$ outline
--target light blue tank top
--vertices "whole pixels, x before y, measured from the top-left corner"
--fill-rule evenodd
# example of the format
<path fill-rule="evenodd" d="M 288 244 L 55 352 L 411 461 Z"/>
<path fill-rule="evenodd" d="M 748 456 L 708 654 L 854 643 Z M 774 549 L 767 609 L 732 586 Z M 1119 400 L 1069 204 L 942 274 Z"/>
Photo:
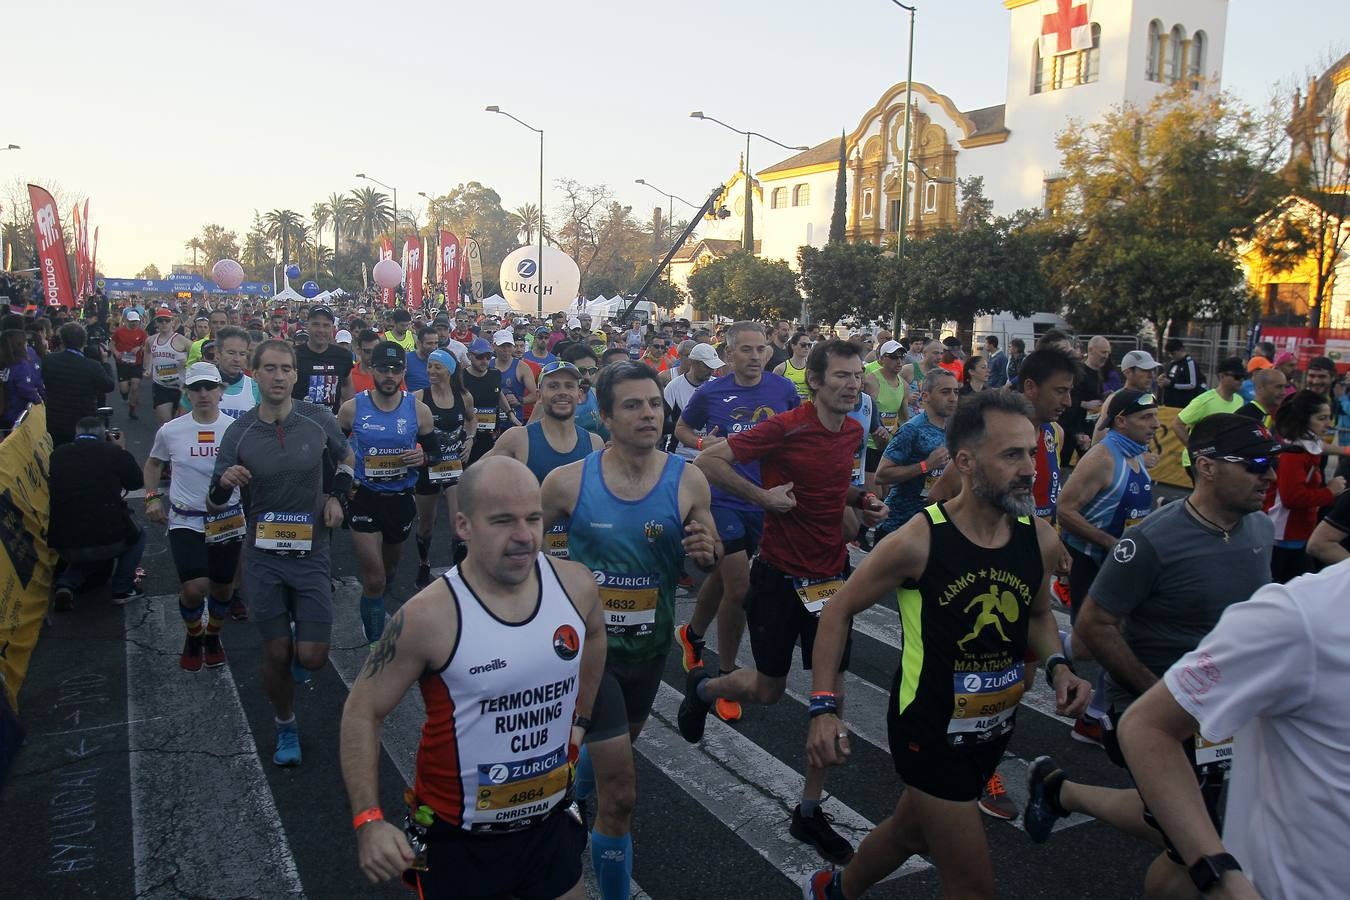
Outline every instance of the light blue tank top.
<path fill-rule="evenodd" d="M 590 433 L 574 423 L 576 442 L 573 449 L 565 454 L 557 452 L 548 441 L 543 431 L 543 422 L 536 421 L 526 426 L 528 441 L 528 459 L 527 466 L 541 484 L 547 475 L 555 469 L 573 462 L 583 459 L 591 453 L 591 440 Z"/>
<path fill-rule="evenodd" d="M 401 391 L 401 402 L 394 411 L 385 412 L 376 407 L 367 390 L 356 395 L 351 441 L 356 461 L 355 479 L 362 488 L 379 492 L 397 493 L 411 490 L 417 482 L 418 470 L 404 465 L 400 455 L 414 448 L 417 436 L 417 415 L 416 400 L 411 393 Z"/>
<path fill-rule="evenodd" d="M 865 484 L 864 458 L 866 453 L 868 440 L 872 429 L 873 398 L 868 394 L 862 391 L 859 396 L 859 403 L 848 415 L 858 421 L 863 430 L 863 437 L 859 448 L 854 457 L 851 484 L 861 487 Z"/>
<path fill-rule="evenodd" d="M 1153 507 L 1152 479 L 1142 462 L 1137 473 L 1128 464 L 1128 459 L 1121 445 L 1112 436 L 1117 432 L 1109 432 L 1103 442 L 1112 454 L 1114 469 L 1109 485 L 1086 505 L 1081 512 L 1089 524 L 1119 538 L 1127 527 L 1131 527 L 1150 513 Z M 1062 536 L 1067 545 L 1100 563 L 1105 561 L 1106 549 L 1065 531 Z"/>

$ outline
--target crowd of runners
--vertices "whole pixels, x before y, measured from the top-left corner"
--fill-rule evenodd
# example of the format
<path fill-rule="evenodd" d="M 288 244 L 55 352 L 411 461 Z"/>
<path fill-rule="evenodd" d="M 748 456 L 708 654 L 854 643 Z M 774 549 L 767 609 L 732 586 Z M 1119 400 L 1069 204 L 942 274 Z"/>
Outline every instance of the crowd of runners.
<path fill-rule="evenodd" d="M 1350 593 L 1350 506 L 1338 468 L 1350 423 L 1350 404 L 1334 361 L 1318 358 L 1301 368 L 1265 349 L 1218 364 L 1214 389 L 1180 344 L 1165 366 L 1141 349 L 1112 361 L 1109 343 L 1048 332 L 1032 346 L 991 336 L 971 353 L 955 338 L 795 329 L 791 323 L 611 325 L 570 313 L 540 319 L 360 307 L 354 297 L 339 307 L 225 303 L 206 310 L 127 303 L 48 329 L 9 315 L 0 336 L 7 413 L 54 397 L 67 350 L 111 366 L 103 388 L 117 415 L 137 419 L 145 380 L 159 429 L 141 469 L 146 523 L 167 528 L 186 636 L 178 665 L 189 673 L 226 664 L 220 629 L 226 617 L 253 622 L 263 641 L 263 686 L 276 718 L 275 765 L 334 749 L 302 744 L 293 691 L 327 663 L 333 619 L 332 532 L 348 528 L 361 579 L 360 616 L 371 651 L 342 711 L 341 758 L 362 869 L 372 881 L 402 878 L 427 897 L 582 897 L 581 860 L 587 846 L 603 900 L 629 897 L 635 806 L 661 802 L 643 792 L 633 758 L 672 649 L 688 674 L 677 729 L 697 744 L 710 714 L 730 723 L 783 697 L 795 655 L 812 676 L 801 795 L 786 828 L 823 860 L 801 889 L 808 898 L 857 898 L 917 853 L 936 864 L 946 897 L 992 897 L 996 878 L 980 815 L 1021 820 L 1031 841 L 1050 840 L 1057 819 L 1083 812 L 1159 848 L 1142 890 L 1152 897 L 1339 897 L 1350 795 L 1350 620 L 1337 612 Z M 891 815 L 855 848 L 821 808 L 828 772 L 851 756 L 845 687 L 852 618 L 876 603 L 895 607 L 901 643 L 886 720 L 891 754 L 904 788 Z M 1036 678 L 1047 680 L 1070 739 L 1098 745 L 1134 779 L 1129 790 L 1085 784 L 1044 756 L 1031 765 L 1027 807 L 1012 806 L 996 768 L 1016 728 L 1019 702 Z M 382 720 L 416 686 L 427 712 L 406 812 L 380 808 L 377 776 Z M 1182 407 L 1174 425 L 1194 487 L 1168 502 L 1151 477 L 1162 405 Z M 58 448 L 113 440 L 96 396 L 48 424 Z M 410 535 L 418 552 L 417 595 L 394 599 L 388 590 Z M 675 620 L 678 588 L 698 596 L 690 621 Z M 442 506 L 452 526 L 447 545 L 432 543 Z M 736 667 L 737 650 L 747 637 L 754 667 Z M 705 661 L 705 635 L 714 627 L 719 653 Z"/>

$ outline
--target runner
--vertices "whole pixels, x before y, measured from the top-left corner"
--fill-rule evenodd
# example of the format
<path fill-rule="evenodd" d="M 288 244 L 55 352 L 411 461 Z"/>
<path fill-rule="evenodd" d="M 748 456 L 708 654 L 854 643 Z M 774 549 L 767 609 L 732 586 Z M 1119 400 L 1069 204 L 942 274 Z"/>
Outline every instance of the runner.
<path fill-rule="evenodd" d="M 799 332 L 791 337 L 788 347 L 791 355 L 771 370 L 776 374 L 786 378 L 791 382 L 802 400 L 809 399 L 810 393 L 805 381 L 806 360 L 812 345 L 811 339 L 803 332 Z"/>
<path fill-rule="evenodd" d="M 389 312 L 387 321 L 389 326 L 384 339 L 398 344 L 404 348 L 405 352 L 412 352 L 415 348 L 417 339 L 415 333 L 410 329 L 411 315 L 406 308 L 397 307 Z"/>
<path fill-rule="evenodd" d="M 459 363 L 453 354 L 445 350 L 435 350 L 427 359 L 429 387 L 416 393 L 417 400 L 430 410 L 436 435 L 436 448 L 428 453 L 425 467 L 420 470 L 415 492 L 418 521 L 416 539 L 419 563 L 415 584 L 420 589 L 431 582 L 430 553 L 433 532 L 441 497 L 445 499 L 449 519 L 453 524 L 458 508 L 457 504 L 458 482 L 472 448 L 474 430 L 468 426 L 473 408 L 472 397 L 464 387 Z M 458 562 L 458 536 L 452 523 L 450 560 Z"/>
<path fill-rule="evenodd" d="M 888 741 L 896 769 L 906 786 L 893 813 L 869 834 L 843 872 L 817 871 L 805 879 L 802 895 L 810 900 L 854 900 L 916 853 L 929 856 L 938 870 L 944 897 L 993 897 L 994 870 L 976 801 L 1012 737 L 1023 686 L 1023 661 L 1029 647 L 1046 660 L 1059 714 L 1075 715 L 1087 704 L 1090 688 L 1061 656 L 1050 604 L 1049 580 L 1062 549 L 1053 528 L 1032 516 L 1037 437 L 1024 399 L 1013 392 L 987 391 L 963 400 L 947 426 L 947 446 L 963 486 L 956 500 L 930 505 L 878 546 L 823 610 L 812 657 L 813 687 L 807 758 L 818 768 L 844 763 L 851 747 L 842 711 L 843 680 L 836 675 L 847 656 L 851 618 L 881 599 L 897 595 L 901 622 L 902 659 L 894 677 L 888 711 Z"/>
<path fill-rule="evenodd" d="M 1190 445 L 1195 463 L 1196 490 L 1184 501 L 1168 504 L 1125 533 L 1101 568 L 1076 619 L 1074 637 L 1107 670 L 1109 715 L 1103 719 L 1105 748 L 1114 763 L 1125 766 L 1113 727 L 1128 706 L 1210 633 L 1225 609 L 1248 598 L 1270 579 L 1270 553 L 1275 529 L 1261 508 L 1281 445 L 1259 424 L 1232 414 L 1214 414 L 1197 423 Z M 1032 841 L 1045 842 L 1056 820 L 1075 811 L 1089 815 L 1163 849 L 1146 876 L 1151 896 L 1194 896 L 1182 861 L 1134 789 L 1113 789 L 1071 782 L 1049 757 L 1039 757 L 1028 770 L 1029 796 L 1023 822 Z M 1230 749 L 1188 739 L 1186 748 L 1215 826 L 1220 826 L 1220 796 L 1230 763 Z"/>
<path fill-rule="evenodd" d="M 1206 390 L 1187 403 L 1176 416 L 1171 425 L 1172 430 L 1184 448 L 1189 444 L 1190 429 L 1209 415 L 1235 413 L 1247 402 L 1237 391 L 1245 377 L 1245 367 L 1239 358 L 1231 357 L 1219 362 L 1217 374 L 1218 385 L 1214 388 Z M 1194 478 L 1189 449 L 1183 449 L 1181 462 L 1184 468 Z"/>
<path fill-rule="evenodd" d="M 485 460 L 464 475 L 456 527 L 466 535 L 469 552 L 464 562 L 400 607 L 352 687 L 344 708 L 341 732 L 342 769 L 356 829 L 359 865 L 372 883 L 403 876 L 420 898 L 585 897 L 580 872 L 586 832 L 570 809 L 571 762 L 596 713 L 593 704 L 605 662 L 605 637 L 597 590 L 590 572 L 578 564 L 548 559 L 541 552 L 540 491 L 523 466 L 509 459 Z M 409 812 L 403 830 L 384 819 L 380 804 L 381 723 L 416 682 L 426 710 Z M 519 796 L 540 798 L 522 805 Z"/>
<path fill-rule="evenodd" d="M 662 392 L 673 421 L 677 422 L 696 391 L 712 378 L 715 372 L 725 365 L 710 345 L 694 344 L 687 355 L 687 371 L 671 379 Z M 671 451 L 691 460 L 697 456 L 698 450 L 685 445 L 673 436 Z"/>
<path fill-rule="evenodd" d="M 381 340 L 378 333 L 370 329 L 364 329 L 357 334 L 355 345 L 356 356 L 350 376 L 353 394 L 374 388 L 373 374 L 369 368 L 369 358 L 375 347 Z"/>
<path fill-rule="evenodd" d="M 328 407 L 335 415 L 341 405 L 353 396 L 350 374 L 354 365 L 350 353 L 332 344 L 335 318 L 331 309 L 323 305 L 316 305 L 309 310 L 306 325 L 307 340 L 296 348 L 297 379 L 293 392 L 294 399 L 302 399 Z"/>
<path fill-rule="evenodd" d="M 900 369 L 900 378 L 906 383 L 909 412 L 911 418 L 923 412 L 923 402 L 924 380 L 927 374 L 940 367 L 939 363 L 943 353 L 943 344 L 935 340 L 929 340 L 923 344 L 922 355 L 919 362 L 909 363 Z"/>
<path fill-rule="evenodd" d="M 429 383 L 427 370 L 430 353 L 439 347 L 439 334 L 434 326 L 423 326 L 416 331 L 416 350 L 407 352 L 407 372 L 404 389 L 410 391 L 419 391 L 425 388 Z"/>
<path fill-rule="evenodd" d="M 406 369 L 406 354 L 401 344 L 385 340 L 375 347 L 370 362 L 376 389 L 362 392 L 344 403 L 336 416 L 341 429 L 352 436 L 355 488 L 346 511 L 362 582 L 360 612 L 367 640 L 373 644 L 382 634 L 385 622 L 385 592 L 397 568 L 403 543 L 411 531 L 417 508 L 412 494 L 428 449 L 437 450 L 431 409 L 400 388 Z"/>
<path fill-rule="evenodd" d="M 260 402 L 261 394 L 255 381 L 245 373 L 249 340 L 246 332 L 233 326 L 225 326 L 217 334 L 216 366 L 222 379 L 223 392 L 220 402 L 221 413 L 237 419 Z"/>
<path fill-rule="evenodd" d="M 867 490 L 873 492 L 879 488 L 875 475 L 889 441 L 901 425 L 900 412 L 906 409 L 906 384 L 899 374 L 902 367 L 903 349 L 898 341 L 888 340 L 879 346 L 877 359 L 878 367 L 874 372 L 865 374 L 864 390 L 873 398 L 880 417 L 880 426 L 885 435 L 875 434 L 869 436 L 865 465 Z"/>
<path fill-rule="evenodd" d="M 624 362 L 605 369 L 596 383 L 600 409 L 613 438 L 611 446 L 551 472 L 542 488 L 545 529 L 562 520 L 569 520 L 569 556 L 591 570 L 601 593 L 608 639 L 606 663 L 578 772 L 578 796 L 584 798 L 598 784 L 598 808 L 591 840 L 592 861 L 603 900 L 628 900 L 634 852 L 630 827 L 635 799 L 635 773 L 632 748 L 650 713 L 671 642 L 675 585 L 686 555 L 699 567 L 711 570 L 720 555 L 705 477 L 681 458 L 659 451 L 664 403 L 655 373 L 642 363 Z"/>
<path fill-rule="evenodd" d="M 692 395 L 675 428 L 675 436 L 684 446 L 700 451 L 723 443 L 729 436 L 749 431 L 773 416 L 798 407 L 801 401 L 791 383 L 781 376 L 762 372 L 769 346 L 761 324 L 743 320 L 730 326 L 727 336 L 728 373 L 710 381 Z M 763 508 L 719 486 L 714 486 L 712 509 L 725 554 L 720 566 L 700 587 L 690 622 L 676 629 L 686 672 L 702 665 L 703 636 L 715 616 L 718 624 L 719 673 L 732 673 L 745 626 L 744 602 L 749 585 L 749 562 L 758 547 L 763 527 Z M 737 721 L 743 712 L 733 697 L 717 703 L 717 714 L 725 721 Z M 737 471 L 754 486 L 759 484 L 759 464 L 749 461 L 737 464 Z"/>
<path fill-rule="evenodd" d="M 291 397 L 297 379 L 294 348 L 284 341 L 266 340 L 257 347 L 252 368 L 262 392 L 262 402 L 230 425 L 219 445 L 206 510 L 213 514 L 228 510 L 235 489 L 244 486 L 248 532 L 244 552 L 244 590 L 249 612 L 263 639 L 263 685 L 276 717 L 277 739 L 273 762 L 280 766 L 300 765 L 301 752 L 293 705 L 292 662 L 302 671 L 318 671 L 326 662 L 331 633 L 332 596 L 329 531 L 342 523 L 345 504 L 351 492 L 353 454 L 335 418 L 322 406 Z M 326 455 L 339 462 L 331 493 L 324 494 Z"/>
<path fill-rule="evenodd" d="M 467 348 L 467 365 L 462 373 L 463 381 L 473 400 L 475 433 L 471 454 L 466 464 L 466 468 L 488 453 L 495 444 L 500 414 L 509 412 L 509 407 L 503 393 L 501 371 L 491 364 L 494 352 L 487 340 L 480 337 L 474 339 Z"/>
<path fill-rule="evenodd" d="M 561 360 L 556 360 L 544 367 L 541 375 L 539 404 L 544 410 L 543 418 L 522 427 L 513 427 L 502 435 L 489 455 L 511 457 L 527 466 L 541 484 L 552 471 L 570 463 L 579 461 L 605 445 L 603 440 L 575 423 L 579 376 L 576 366 Z M 545 536 L 545 550 L 551 557 L 568 558 L 568 521 L 561 519 L 554 522 Z"/>
<path fill-rule="evenodd" d="M 144 352 L 149 336 L 140 325 L 141 316 L 135 309 L 125 311 L 122 317 L 122 323 L 111 335 L 119 392 L 128 406 L 128 417 L 132 420 L 138 420 L 139 396 L 142 377 L 146 367 Z"/>
<path fill-rule="evenodd" d="M 202 358 L 202 347 L 210 338 L 211 331 L 210 326 L 210 318 L 204 310 L 197 313 L 192 322 L 187 363 L 189 366 Z"/>
<path fill-rule="evenodd" d="M 1126 389 L 1142 393 L 1153 393 L 1156 377 L 1156 373 L 1160 366 L 1146 351 L 1136 350 L 1125 353 L 1121 360 L 1120 369 L 1123 383 L 1120 389 Z M 1093 444 L 1102 440 L 1111 427 L 1105 416 L 1099 416 L 1096 420 L 1093 436 Z M 1100 409 L 1105 410 L 1110 404 L 1115 392 L 1107 395 Z"/>
<path fill-rule="evenodd" d="M 531 411 L 537 398 L 536 381 L 532 370 L 515 356 L 515 343 L 514 332 L 509 329 L 501 329 L 493 335 L 495 368 L 501 373 L 501 391 L 516 426 L 529 420 L 524 410 L 527 406 Z"/>
<path fill-rule="evenodd" d="M 926 505 L 932 488 L 943 475 L 949 459 L 945 431 L 948 422 L 957 409 L 959 388 L 954 375 L 944 369 L 938 369 L 925 378 L 924 410 L 900 427 L 887 445 L 876 473 L 877 487 L 890 489 L 886 499 L 889 515 L 877 528 L 878 541 L 897 530 Z"/>
<path fill-rule="evenodd" d="M 214 342 L 218 352 L 220 331 L 229 325 L 229 318 L 227 312 L 223 309 L 217 309 L 207 314 L 207 330 L 206 335 L 194 340 L 188 356 L 188 366 L 202 358 L 205 345 L 209 342 Z"/>
<path fill-rule="evenodd" d="M 1269 430 L 1274 425 L 1274 415 L 1286 396 L 1287 380 L 1283 372 L 1273 367 L 1256 370 L 1252 375 L 1254 397 L 1237 410 L 1237 414 L 1257 421 Z"/>
<path fill-rule="evenodd" d="M 861 509 L 865 527 L 883 520 L 887 508 L 872 495 L 849 484 L 856 453 L 864 430 L 849 415 L 861 393 L 863 365 L 857 345 L 834 339 L 814 346 L 808 360 L 807 376 L 814 399 L 704 450 L 696 464 L 718 488 L 766 510 L 764 538 L 752 567 L 746 610 L 755 667 L 711 678 L 700 665 L 690 670 L 678 716 L 679 733 L 692 744 L 703 738 L 707 714 L 717 698 L 771 705 L 782 699 L 795 645 L 800 641 L 803 667 L 810 668 L 819 614 L 847 578 L 849 557 L 842 526 L 847 504 Z M 834 830 L 820 805 L 826 770 L 809 764 L 800 803 L 793 811 L 789 833 L 834 863 L 846 863 L 854 851 L 849 841 Z M 741 474 L 746 463 L 758 463 L 762 484 Z M 720 659 L 735 663 L 734 651 L 719 645 Z M 848 663 L 847 649 L 831 670 L 845 671 Z"/>
<path fill-rule="evenodd" d="M 189 342 L 186 337 L 173 331 L 174 315 L 166 306 L 156 310 L 154 318 L 156 333 L 148 342 L 149 353 L 146 357 L 146 376 L 152 378 L 152 403 L 158 422 L 162 425 L 178 414 L 182 376 L 185 370 Z"/>
<path fill-rule="evenodd" d="M 207 496 L 220 442 L 233 419 L 219 411 L 223 385 L 215 365 L 197 362 L 188 368 L 185 383 L 192 404 L 190 414 L 169 421 L 158 430 L 144 467 L 145 485 L 159 485 L 164 464 L 173 465 L 167 504 L 161 491 L 148 488 L 145 495 L 146 519 L 159 525 L 167 524 L 169 544 L 180 582 L 179 609 L 188 634 L 178 663 L 187 672 L 223 666 L 227 659 L 220 640 L 220 628 L 231 609 L 232 590 L 246 527 L 237 489 L 231 494 L 223 512 L 207 513 Z"/>

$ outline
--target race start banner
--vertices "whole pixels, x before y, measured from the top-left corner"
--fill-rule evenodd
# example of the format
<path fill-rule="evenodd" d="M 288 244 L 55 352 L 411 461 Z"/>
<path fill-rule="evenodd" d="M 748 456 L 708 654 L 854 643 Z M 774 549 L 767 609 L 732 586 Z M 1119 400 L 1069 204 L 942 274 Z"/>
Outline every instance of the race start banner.
<path fill-rule="evenodd" d="M 18 697 L 49 601 L 57 554 L 45 544 L 49 521 L 48 477 L 52 443 L 46 427 L 46 406 L 34 405 L 22 416 L 14 430 L 0 444 L 0 545 L 4 548 L 0 560 L 0 682 L 11 709 L 18 710 Z"/>

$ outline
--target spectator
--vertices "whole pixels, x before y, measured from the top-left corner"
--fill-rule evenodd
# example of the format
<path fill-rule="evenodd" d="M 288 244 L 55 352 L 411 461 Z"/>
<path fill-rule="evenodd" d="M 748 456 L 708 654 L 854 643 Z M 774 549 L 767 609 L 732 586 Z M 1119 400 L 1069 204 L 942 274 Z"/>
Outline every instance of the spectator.
<path fill-rule="evenodd" d="M 134 457 L 124 448 L 121 436 L 110 441 L 103 421 L 94 415 L 77 419 L 73 440 L 54 449 L 51 456 L 49 485 L 50 515 L 47 544 L 59 553 L 64 568 L 55 577 L 54 597 L 57 609 L 70 609 L 75 595 L 87 587 L 111 563 L 113 570 L 110 586 L 112 602 L 121 605 L 144 594 L 135 583 L 135 573 L 145 546 L 145 533 L 133 519 L 123 500 L 123 493 L 143 487 L 143 474 Z"/>
<path fill-rule="evenodd" d="M 990 335 L 985 338 L 984 344 L 989 370 L 988 387 L 996 389 L 1001 388 L 1008 382 L 1008 354 L 999 349 L 999 338 L 994 335 Z"/>
<path fill-rule="evenodd" d="M 77 323 L 68 323 L 61 327 L 59 334 L 64 350 L 45 355 L 41 361 L 41 371 L 47 394 L 47 420 L 48 430 L 55 444 L 68 443 L 74 439 L 76 423 L 82 418 L 93 415 L 98 407 L 98 397 L 114 390 L 114 380 L 103 365 L 85 356 L 83 352 L 86 341 L 86 330 Z"/>
<path fill-rule="evenodd" d="M 972 356 L 964 362 L 963 385 L 959 392 L 961 396 L 982 391 L 989 387 L 989 364 L 985 357 L 977 356 Z"/>
<path fill-rule="evenodd" d="M 1022 338 L 1012 338 L 1009 343 L 1005 385 L 1010 390 L 1018 390 L 1019 381 L 1018 377 L 1022 363 L 1026 356 L 1025 343 Z"/>
<path fill-rule="evenodd" d="M 20 329 L 7 329 L 0 333 L 0 435 L 8 432 L 30 403 L 42 403 L 42 382 L 38 368 L 29 356 L 26 331 Z"/>
<path fill-rule="evenodd" d="M 1285 400 L 1275 415 L 1275 435 L 1287 444 L 1280 456 L 1274 494 L 1267 497 L 1267 512 L 1275 524 L 1275 543 L 1272 558 L 1272 577 L 1275 582 L 1284 583 L 1307 571 L 1307 542 L 1317 524 L 1320 511 L 1331 504 L 1345 489 L 1346 480 L 1339 476 L 1325 483 L 1322 471 L 1323 437 L 1331 428 L 1331 410 L 1326 398 L 1310 390 L 1302 390 Z"/>
<path fill-rule="evenodd" d="M 1207 385 L 1195 361 L 1189 354 L 1183 341 L 1178 338 L 1171 338 L 1164 347 L 1169 355 L 1170 360 L 1163 375 L 1157 380 L 1164 390 L 1164 406 L 1183 408 L 1207 389 Z"/>

